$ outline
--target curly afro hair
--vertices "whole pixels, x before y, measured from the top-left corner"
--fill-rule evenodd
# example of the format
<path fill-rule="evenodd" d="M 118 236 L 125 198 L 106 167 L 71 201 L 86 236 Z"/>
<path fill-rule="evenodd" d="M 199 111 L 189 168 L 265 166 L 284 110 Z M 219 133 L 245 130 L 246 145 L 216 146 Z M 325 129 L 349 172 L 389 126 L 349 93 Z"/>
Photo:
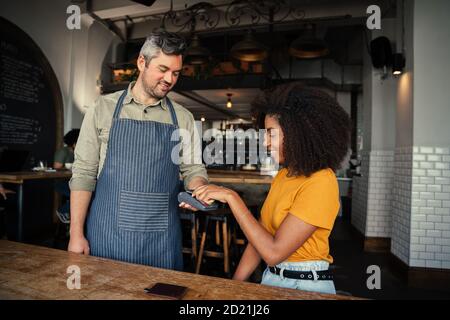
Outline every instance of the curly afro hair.
<path fill-rule="evenodd" d="M 331 97 L 321 90 L 305 86 L 297 81 L 277 86 L 266 91 L 253 102 L 253 111 L 260 127 L 264 127 L 264 120 L 266 115 L 275 117 L 278 121 L 284 136 L 282 148 L 285 160 L 284 165 L 288 170 L 288 176 L 309 176 L 318 170 L 329 168 L 335 171 L 339 168 L 349 149 L 350 143 L 351 122 L 349 116 L 339 104 Z"/>

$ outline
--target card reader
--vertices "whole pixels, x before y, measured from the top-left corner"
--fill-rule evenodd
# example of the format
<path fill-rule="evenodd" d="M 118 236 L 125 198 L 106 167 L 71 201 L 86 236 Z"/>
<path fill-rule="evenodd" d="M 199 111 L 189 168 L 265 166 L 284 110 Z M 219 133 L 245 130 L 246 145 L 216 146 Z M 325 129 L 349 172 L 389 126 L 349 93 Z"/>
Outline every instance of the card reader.
<path fill-rule="evenodd" d="M 201 211 L 210 211 L 217 210 L 219 206 L 217 202 L 213 202 L 213 203 L 209 205 L 205 205 L 201 202 L 192 196 L 192 192 L 188 191 L 186 192 L 180 192 L 178 195 L 178 200 L 180 203 L 183 202 L 188 204 L 197 209 Z"/>

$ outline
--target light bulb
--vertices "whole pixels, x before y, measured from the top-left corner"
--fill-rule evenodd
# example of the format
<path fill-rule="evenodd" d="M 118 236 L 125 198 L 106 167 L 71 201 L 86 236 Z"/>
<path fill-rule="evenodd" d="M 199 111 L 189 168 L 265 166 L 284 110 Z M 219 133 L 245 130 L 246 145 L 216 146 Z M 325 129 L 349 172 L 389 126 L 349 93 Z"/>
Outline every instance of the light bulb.
<path fill-rule="evenodd" d="M 228 97 L 226 106 L 228 107 L 226 108 L 232 108 L 232 104 L 231 99 L 232 93 L 227 93 L 227 97 Z"/>

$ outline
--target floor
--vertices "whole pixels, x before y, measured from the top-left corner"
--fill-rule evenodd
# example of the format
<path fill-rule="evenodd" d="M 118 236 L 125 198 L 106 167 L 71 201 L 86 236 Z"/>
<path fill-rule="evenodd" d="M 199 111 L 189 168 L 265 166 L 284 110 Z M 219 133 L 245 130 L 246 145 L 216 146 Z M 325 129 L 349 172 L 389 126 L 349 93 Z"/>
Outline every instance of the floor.
<path fill-rule="evenodd" d="M 354 234 L 349 222 L 338 218 L 330 238 L 331 255 L 335 258 L 332 266 L 337 292 L 344 295 L 349 295 L 373 299 L 450 299 L 450 291 L 428 290 L 408 287 L 391 268 L 389 261 L 389 253 L 371 253 L 363 252 L 361 243 Z M 202 274 L 220 277 L 230 277 L 235 268 L 244 247 L 240 245 L 233 255 L 230 274 L 226 275 L 223 270 L 223 259 L 204 257 L 200 273 Z M 63 227 L 55 238 L 54 233 L 38 238 L 31 239 L 26 242 L 65 250 L 67 246 L 67 239 Z M 371 265 L 376 265 L 380 267 L 381 273 L 381 289 L 369 290 L 366 284 L 369 275 L 366 268 Z M 195 271 L 194 263 L 189 254 L 184 254 L 186 273 Z M 265 265 L 261 264 L 249 281 L 259 283 Z M 189 231 L 185 240 L 189 241 Z M 189 230 L 187 225 L 184 230 Z M 207 249 L 215 249 L 211 247 Z"/>
<path fill-rule="evenodd" d="M 450 291 L 428 290 L 409 287 L 392 268 L 390 261 L 390 255 L 387 253 L 368 253 L 363 251 L 361 241 L 354 233 L 349 221 L 338 218 L 336 222 L 332 233 L 330 237 L 330 246 L 331 254 L 334 258 L 334 262 L 330 268 L 333 270 L 335 284 L 338 294 L 355 296 L 373 299 L 450 299 Z M 228 277 L 223 271 L 223 260 L 215 258 L 205 258 L 200 273 L 213 276 L 222 277 Z M 369 290 L 367 286 L 367 280 L 373 272 L 367 273 L 367 268 L 372 265 L 380 266 L 381 276 L 381 288 Z M 262 272 L 265 267 L 262 263 L 250 280 L 257 283 L 260 282 Z M 189 259 L 189 255 L 185 255 L 185 270 L 192 273 L 194 269 L 192 261 Z M 232 271 L 235 269 L 237 260 L 232 263 Z"/>
<path fill-rule="evenodd" d="M 349 221 L 342 220 L 338 219 L 330 237 L 330 247 L 331 253 L 334 258 L 333 270 L 335 277 L 335 282 L 336 288 L 340 293 L 345 294 L 373 299 L 450 299 L 450 288 L 446 291 L 434 290 L 430 290 L 408 287 L 407 283 L 399 277 L 398 273 L 393 270 L 389 253 L 369 253 L 363 251 L 361 240 L 356 237 Z M 381 271 L 381 289 L 377 289 L 369 290 L 367 286 L 367 280 L 372 273 L 368 274 L 366 269 L 372 265 L 379 266 Z"/>

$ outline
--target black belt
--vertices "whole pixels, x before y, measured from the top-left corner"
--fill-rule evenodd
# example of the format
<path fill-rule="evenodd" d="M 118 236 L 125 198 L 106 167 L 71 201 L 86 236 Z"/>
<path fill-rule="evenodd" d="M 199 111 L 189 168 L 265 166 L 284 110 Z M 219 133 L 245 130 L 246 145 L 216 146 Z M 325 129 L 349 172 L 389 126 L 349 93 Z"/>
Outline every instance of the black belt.
<path fill-rule="evenodd" d="M 314 274 L 312 271 L 296 271 L 288 270 L 284 269 L 283 273 L 283 277 L 295 279 L 306 280 L 315 280 Z M 325 270 L 321 271 L 315 271 L 317 279 L 316 280 L 333 280 L 333 276 L 330 272 L 329 270 Z M 281 269 L 277 267 L 269 267 L 270 272 L 271 272 L 277 275 L 280 275 L 281 271 Z"/>

